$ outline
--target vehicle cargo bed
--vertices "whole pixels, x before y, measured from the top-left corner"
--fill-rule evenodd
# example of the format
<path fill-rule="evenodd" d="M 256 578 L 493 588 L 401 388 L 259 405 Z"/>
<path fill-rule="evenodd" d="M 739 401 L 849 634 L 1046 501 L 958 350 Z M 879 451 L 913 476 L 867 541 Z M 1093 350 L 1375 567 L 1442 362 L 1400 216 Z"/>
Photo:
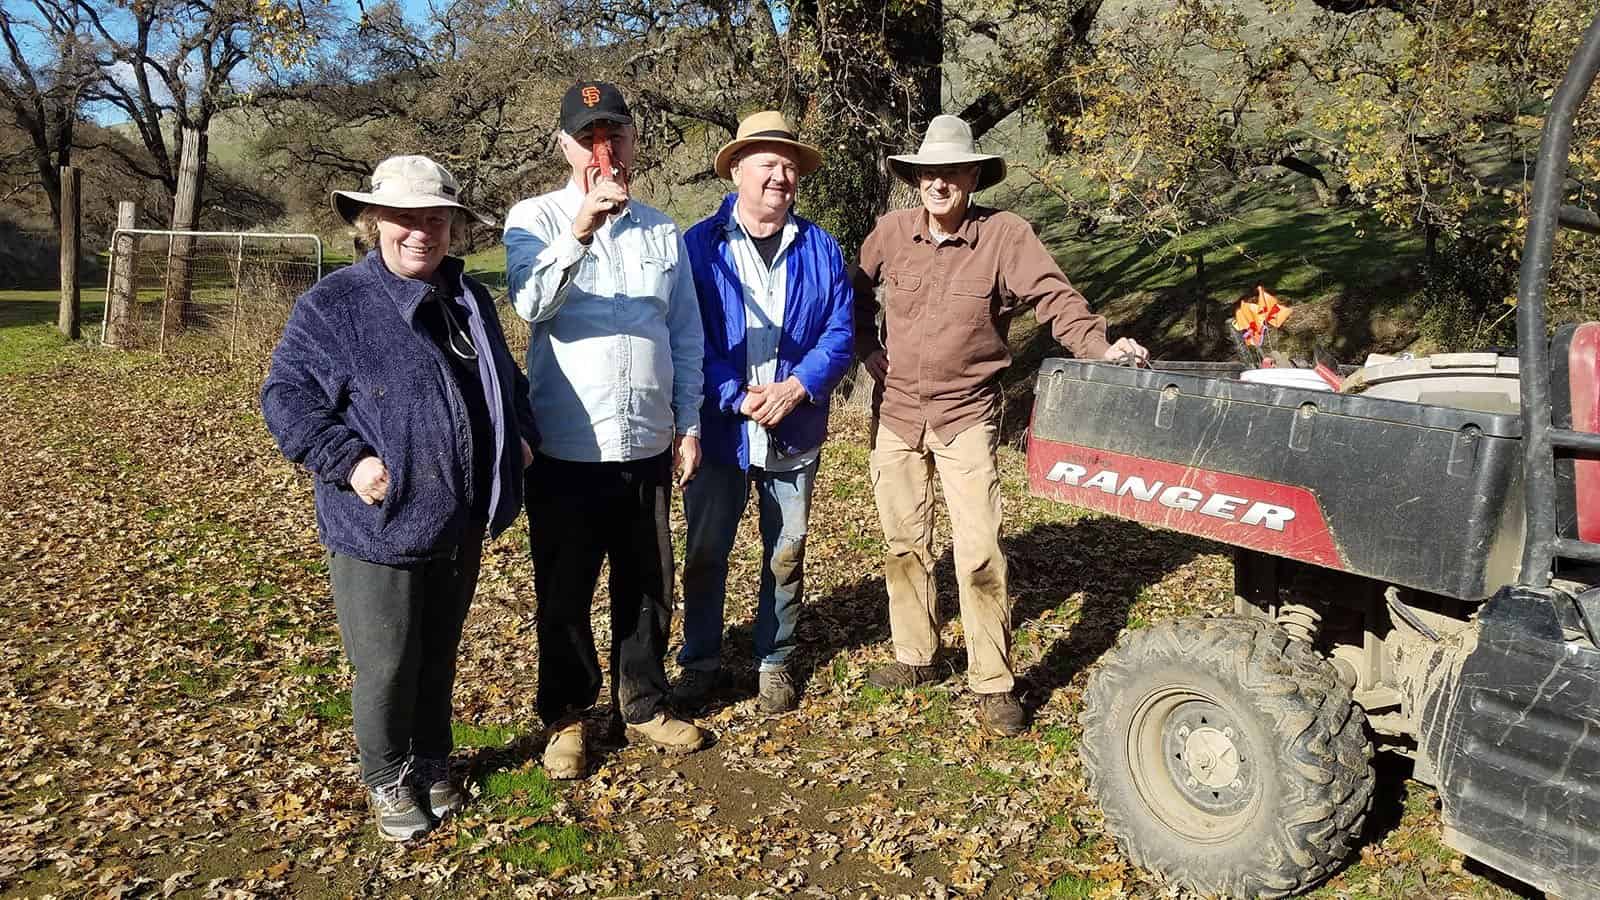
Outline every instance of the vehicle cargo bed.
<path fill-rule="evenodd" d="M 1522 531 L 1518 416 L 1243 382 L 1227 377 L 1208 377 L 1216 366 L 1177 364 L 1170 370 L 1144 370 L 1066 359 L 1048 359 L 1038 377 L 1028 453 L 1030 483 L 1033 493 L 1132 519 L 1456 598 L 1478 601 L 1514 577 Z"/>

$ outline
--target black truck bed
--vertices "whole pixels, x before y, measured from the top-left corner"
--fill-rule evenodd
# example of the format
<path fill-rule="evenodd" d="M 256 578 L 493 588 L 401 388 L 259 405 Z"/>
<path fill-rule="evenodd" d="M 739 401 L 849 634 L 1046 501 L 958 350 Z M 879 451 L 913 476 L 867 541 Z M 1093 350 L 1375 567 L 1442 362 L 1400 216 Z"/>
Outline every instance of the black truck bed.
<path fill-rule="evenodd" d="M 1028 449 L 1029 480 L 1033 493 L 1151 524 L 1464 600 L 1481 600 L 1514 579 L 1522 535 L 1518 416 L 1242 382 L 1225 365 L 1180 363 L 1168 369 L 1139 370 L 1103 363 L 1053 358 L 1040 367 Z"/>

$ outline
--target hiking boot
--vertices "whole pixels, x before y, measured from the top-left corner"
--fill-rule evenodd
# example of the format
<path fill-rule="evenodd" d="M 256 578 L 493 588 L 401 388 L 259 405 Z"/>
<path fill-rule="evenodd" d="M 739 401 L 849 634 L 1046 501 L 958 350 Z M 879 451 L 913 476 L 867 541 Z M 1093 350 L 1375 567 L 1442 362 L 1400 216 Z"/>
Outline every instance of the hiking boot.
<path fill-rule="evenodd" d="M 460 813 L 467 801 L 465 794 L 450 778 L 448 757 L 417 757 L 413 758 L 414 767 L 419 788 L 425 789 L 429 810 L 436 819 L 442 820 L 451 815 Z"/>
<path fill-rule="evenodd" d="M 672 700 L 674 704 L 686 709 L 696 708 L 704 704 L 716 689 L 721 679 L 721 669 L 704 670 L 698 669 L 685 669 L 672 689 Z"/>
<path fill-rule="evenodd" d="M 798 689 L 790 672 L 786 669 L 760 670 L 759 677 L 759 707 L 763 712 L 771 714 L 786 712 L 797 708 L 799 698 Z"/>
<path fill-rule="evenodd" d="M 977 695 L 979 722 L 993 732 L 1002 736 L 1014 736 L 1023 732 L 1026 727 L 1026 716 L 1021 704 L 1009 691 Z"/>
<path fill-rule="evenodd" d="M 921 685 L 937 682 L 936 667 L 932 665 L 916 666 L 896 661 L 880 667 L 868 675 L 868 683 L 880 688 L 893 690 L 911 688 Z"/>
<path fill-rule="evenodd" d="M 660 749 L 672 753 L 686 753 L 701 749 L 705 742 L 704 733 L 695 725 L 661 712 L 646 722 L 627 725 L 629 736 L 641 736 Z"/>
<path fill-rule="evenodd" d="M 435 821 L 418 801 L 411 779 L 411 767 L 408 761 L 392 783 L 369 788 L 368 798 L 381 839 L 391 842 L 404 842 L 425 835 L 435 827 Z"/>
<path fill-rule="evenodd" d="M 585 730 L 581 718 L 571 718 L 557 723 L 549 728 L 547 745 L 543 757 L 543 765 L 547 775 L 552 779 L 567 780 L 581 778 L 586 772 L 586 758 Z"/>

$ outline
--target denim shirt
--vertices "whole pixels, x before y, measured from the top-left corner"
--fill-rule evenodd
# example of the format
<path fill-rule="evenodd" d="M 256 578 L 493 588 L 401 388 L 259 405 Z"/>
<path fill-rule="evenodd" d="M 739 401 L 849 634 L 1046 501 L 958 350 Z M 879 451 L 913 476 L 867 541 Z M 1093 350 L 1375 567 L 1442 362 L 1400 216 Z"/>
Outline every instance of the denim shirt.
<path fill-rule="evenodd" d="M 507 215 L 504 236 L 511 301 L 518 314 L 533 324 L 527 360 L 531 404 L 540 422 L 540 451 L 557 459 L 588 462 L 615 462 L 649 458 L 669 449 L 674 433 L 699 436 L 704 341 L 694 283 L 679 230 L 667 216 L 635 199 L 596 231 L 587 247 L 572 235 L 572 226 L 584 195 L 571 181 L 560 190 L 520 202 Z"/>

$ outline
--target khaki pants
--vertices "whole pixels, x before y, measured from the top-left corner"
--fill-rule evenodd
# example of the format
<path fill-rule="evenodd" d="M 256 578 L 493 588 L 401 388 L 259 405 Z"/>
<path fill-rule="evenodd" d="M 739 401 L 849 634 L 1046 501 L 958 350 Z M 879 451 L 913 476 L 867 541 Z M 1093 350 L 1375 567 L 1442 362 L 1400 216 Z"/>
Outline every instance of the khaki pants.
<path fill-rule="evenodd" d="M 1005 558 L 999 544 L 1001 520 L 1001 492 L 996 460 L 998 432 L 993 424 L 971 426 L 946 445 L 927 427 L 916 446 L 909 445 L 886 426 L 873 423 L 870 465 L 875 497 L 888 548 L 885 568 L 892 636 L 897 661 L 912 665 L 931 665 L 939 646 L 934 576 L 934 477 L 937 472 L 951 520 L 962 624 L 967 645 L 969 687 L 978 694 L 1010 691 L 1014 682 L 1010 667 L 1011 609 L 1007 591 Z"/>

